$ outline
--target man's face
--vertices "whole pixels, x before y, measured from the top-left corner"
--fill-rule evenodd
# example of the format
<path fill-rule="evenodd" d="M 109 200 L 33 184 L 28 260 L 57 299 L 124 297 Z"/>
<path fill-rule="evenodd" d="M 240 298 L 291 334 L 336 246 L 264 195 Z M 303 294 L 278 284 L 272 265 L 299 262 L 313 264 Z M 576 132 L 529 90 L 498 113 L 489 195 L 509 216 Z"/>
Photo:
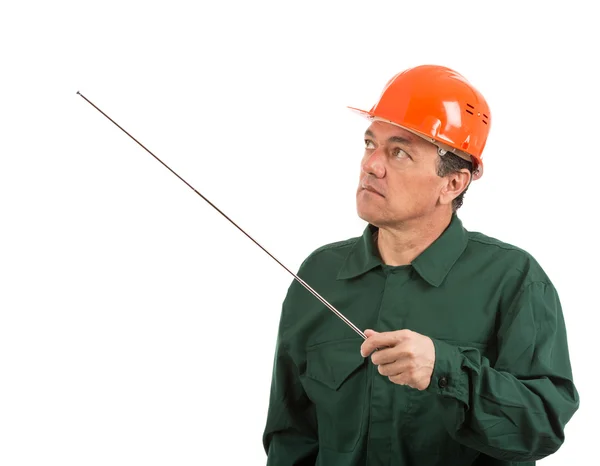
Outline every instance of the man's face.
<path fill-rule="evenodd" d="M 361 164 L 360 180 L 357 192 L 357 210 L 360 218 L 378 227 L 393 226 L 431 213 L 435 208 L 444 185 L 444 178 L 437 176 L 437 166 L 438 156 L 436 146 L 397 126 L 387 123 L 377 121 L 372 123 L 365 133 L 365 152 Z"/>

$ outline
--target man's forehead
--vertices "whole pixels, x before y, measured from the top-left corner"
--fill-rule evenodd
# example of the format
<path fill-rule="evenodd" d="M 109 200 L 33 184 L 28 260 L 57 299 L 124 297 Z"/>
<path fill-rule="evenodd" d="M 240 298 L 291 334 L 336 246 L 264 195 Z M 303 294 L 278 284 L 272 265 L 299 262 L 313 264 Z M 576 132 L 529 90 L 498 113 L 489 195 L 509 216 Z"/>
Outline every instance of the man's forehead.
<path fill-rule="evenodd" d="M 412 143 L 419 142 L 420 138 L 419 138 L 409 131 L 402 128 L 396 125 L 390 123 L 379 121 L 374 121 L 366 130 L 365 134 L 370 134 L 377 138 L 388 139 L 395 136 L 406 140 Z"/>
<path fill-rule="evenodd" d="M 434 144 L 415 134 L 410 131 L 391 123 L 380 121 L 374 121 L 367 129 L 365 133 L 365 137 L 371 137 L 379 141 L 387 141 L 391 143 L 401 143 L 407 146 L 409 150 L 412 150 L 414 155 L 423 154 L 432 154 L 437 155 L 437 148 Z"/>

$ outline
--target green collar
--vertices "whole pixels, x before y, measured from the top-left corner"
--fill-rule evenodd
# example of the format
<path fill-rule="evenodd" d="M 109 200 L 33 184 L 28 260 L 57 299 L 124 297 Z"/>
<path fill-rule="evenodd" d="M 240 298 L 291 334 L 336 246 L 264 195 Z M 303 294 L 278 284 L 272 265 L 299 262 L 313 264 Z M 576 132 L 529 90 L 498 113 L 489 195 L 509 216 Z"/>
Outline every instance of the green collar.
<path fill-rule="evenodd" d="M 459 218 L 454 214 L 448 227 L 438 238 L 411 263 L 412 266 L 423 279 L 433 286 L 439 287 L 444 280 L 448 273 L 465 249 L 468 241 L 468 233 L 463 227 Z M 368 224 L 361 238 L 358 239 L 350 251 L 338 274 L 337 279 L 350 279 L 363 274 L 383 264 L 373 239 L 373 234 L 379 229 L 372 224 Z"/>

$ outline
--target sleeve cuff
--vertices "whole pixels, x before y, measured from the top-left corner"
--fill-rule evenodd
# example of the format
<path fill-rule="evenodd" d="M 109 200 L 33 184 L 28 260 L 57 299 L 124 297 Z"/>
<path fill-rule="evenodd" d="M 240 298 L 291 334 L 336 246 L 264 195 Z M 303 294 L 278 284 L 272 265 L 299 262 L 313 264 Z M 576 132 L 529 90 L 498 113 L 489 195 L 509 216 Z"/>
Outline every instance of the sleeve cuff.
<path fill-rule="evenodd" d="M 462 362 L 463 356 L 459 348 L 443 341 L 432 338 L 435 349 L 435 362 L 430 384 L 426 391 L 445 397 L 450 397 L 468 403 L 468 375 L 462 369 Z"/>

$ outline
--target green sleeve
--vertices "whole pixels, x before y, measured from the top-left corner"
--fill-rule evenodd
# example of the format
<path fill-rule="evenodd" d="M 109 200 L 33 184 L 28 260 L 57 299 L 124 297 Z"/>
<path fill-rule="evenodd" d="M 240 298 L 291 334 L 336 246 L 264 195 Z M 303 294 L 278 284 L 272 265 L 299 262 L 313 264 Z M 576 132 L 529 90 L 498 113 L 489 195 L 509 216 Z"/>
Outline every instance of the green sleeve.
<path fill-rule="evenodd" d="M 524 287 L 506 314 L 502 314 L 497 335 L 498 355 L 494 367 L 476 348 L 455 346 L 443 341 L 434 339 L 436 361 L 430 385 L 427 390 L 438 395 L 436 399 L 441 408 L 444 423 L 450 435 L 459 442 L 494 458 L 519 462 L 539 460 L 557 451 L 564 440 L 564 427 L 579 406 L 579 397 L 573 382 L 568 350 L 566 331 L 559 299 L 552 285 L 544 282 L 534 282 Z"/>
<path fill-rule="evenodd" d="M 298 369 L 291 357 L 287 347 L 283 340 L 283 327 L 280 326 L 273 369 L 269 406 L 266 427 L 263 434 L 263 444 L 268 458 L 267 465 L 288 466 L 315 466 L 318 450 L 318 443 L 315 407 L 306 395 L 300 382 Z"/>

